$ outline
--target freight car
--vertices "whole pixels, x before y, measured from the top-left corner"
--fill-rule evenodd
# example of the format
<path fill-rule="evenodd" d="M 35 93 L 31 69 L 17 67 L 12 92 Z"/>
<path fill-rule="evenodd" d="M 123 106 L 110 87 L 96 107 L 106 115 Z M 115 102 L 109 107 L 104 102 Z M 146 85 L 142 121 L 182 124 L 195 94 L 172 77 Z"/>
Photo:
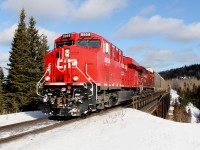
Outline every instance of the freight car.
<path fill-rule="evenodd" d="M 123 55 L 123 51 L 101 36 L 90 32 L 82 32 L 80 33 L 74 33 L 64 34 L 56 39 L 54 43 L 54 48 L 52 51 L 45 55 L 45 64 L 44 68 L 45 72 L 43 76 L 37 85 L 37 94 L 41 96 L 43 104 L 42 111 L 45 113 L 52 113 L 53 115 L 66 116 L 80 116 L 90 112 L 100 110 L 120 104 L 131 100 L 133 96 L 142 92 L 153 92 L 155 88 L 154 86 L 160 86 L 161 84 L 153 83 L 156 81 L 161 82 L 156 78 L 161 78 L 157 74 L 141 66 L 133 59 Z"/>
<path fill-rule="evenodd" d="M 148 71 L 152 72 L 153 76 L 153 82 L 154 92 L 158 92 L 165 91 L 167 92 L 169 87 L 167 82 L 161 75 L 156 72 L 151 68 L 147 68 Z"/>

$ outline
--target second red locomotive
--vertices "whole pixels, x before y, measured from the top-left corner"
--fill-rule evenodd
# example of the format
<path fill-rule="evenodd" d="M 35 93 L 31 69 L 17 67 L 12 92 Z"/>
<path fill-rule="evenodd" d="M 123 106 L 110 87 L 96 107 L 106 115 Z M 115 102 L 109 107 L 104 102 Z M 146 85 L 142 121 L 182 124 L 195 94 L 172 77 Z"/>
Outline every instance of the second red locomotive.
<path fill-rule="evenodd" d="M 45 73 L 42 79 L 37 84 L 39 90 L 42 86 L 42 91 L 37 93 L 42 96 L 44 106 L 43 108 L 43 112 L 48 113 L 52 113 L 53 115 L 70 116 L 80 116 L 92 111 L 100 110 L 109 107 L 120 104 L 127 101 L 130 101 L 133 96 L 140 93 L 142 91 L 150 91 L 154 90 L 154 75 L 153 71 L 150 71 L 139 65 L 136 61 L 129 57 L 124 56 L 122 50 L 118 48 L 103 37 L 91 32 L 83 32 L 79 33 L 74 33 L 64 34 L 55 40 L 54 49 L 45 56 Z"/>

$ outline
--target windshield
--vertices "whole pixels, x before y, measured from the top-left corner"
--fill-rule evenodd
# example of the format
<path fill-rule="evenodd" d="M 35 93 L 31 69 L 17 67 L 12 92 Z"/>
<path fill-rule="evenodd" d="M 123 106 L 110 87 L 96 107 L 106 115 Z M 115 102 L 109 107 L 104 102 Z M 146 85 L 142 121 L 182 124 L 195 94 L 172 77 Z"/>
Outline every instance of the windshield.
<path fill-rule="evenodd" d="M 100 48 L 100 40 L 96 39 L 90 39 L 88 40 L 85 39 L 81 40 L 77 40 L 77 46 L 87 47 L 96 48 Z"/>
<path fill-rule="evenodd" d="M 69 40 L 67 41 L 57 42 L 56 44 L 56 48 L 57 48 L 61 47 L 65 45 L 69 46 L 74 45 L 74 41 L 73 40 Z"/>

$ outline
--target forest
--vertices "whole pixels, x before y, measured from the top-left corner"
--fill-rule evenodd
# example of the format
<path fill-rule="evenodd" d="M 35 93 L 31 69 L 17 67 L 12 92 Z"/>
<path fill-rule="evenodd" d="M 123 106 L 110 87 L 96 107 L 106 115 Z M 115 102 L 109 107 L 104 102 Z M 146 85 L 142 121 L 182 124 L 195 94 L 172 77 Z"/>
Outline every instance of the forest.
<path fill-rule="evenodd" d="M 20 14 L 19 21 L 17 28 L 15 31 L 13 39 L 11 45 L 9 61 L 7 70 L 9 74 L 5 77 L 2 67 L 0 65 L 0 114 L 12 113 L 21 111 L 34 110 L 38 108 L 39 102 L 38 96 L 36 94 L 36 84 L 39 80 L 43 74 L 44 56 L 48 51 L 47 41 L 47 37 L 43 34 L 39 35 L 39 31 L 36 27 L 36 22 L 34 18 L 30 17 L 28 25 L 26 22 L 26 14 L 24 9 L 22 9 Z"/>
<path fill-rule="evenodd" d="M 200 109 L 200 64 L 195 64 L 187 66 L 186 66 L 174 69 L 171 69 L 166 71 L 160 72 L 160 75 L 165 79 L 166 79 L 173 89 L 177 90 L 177 91 L 181 98 L 180 97 L 181 103 L 185 106 L 186 106 L 188 102 L 192 102 L 196 107 Z"/>
<path fill-rule="evenodd" d="M 200 64 L 195 64 L 187 66 L 186 65 L 183 67 L 172 69 L 160 72 L 159 73 L 163 78 L 167 80 L 175 78 L 182 79 L 190 77 L 190 78 L 193 77 L 198 78 L 196 79 L 200 80 Z"/>

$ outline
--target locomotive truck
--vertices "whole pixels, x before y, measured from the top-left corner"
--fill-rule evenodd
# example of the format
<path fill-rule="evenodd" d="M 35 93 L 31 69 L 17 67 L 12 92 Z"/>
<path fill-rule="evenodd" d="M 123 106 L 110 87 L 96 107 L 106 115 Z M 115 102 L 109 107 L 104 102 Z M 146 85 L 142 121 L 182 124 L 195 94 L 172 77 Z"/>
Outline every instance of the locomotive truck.
<path fill-rule="evenodd" d="M 91 112 L 104 109 L 130 101 L 133 96 L 140 94 L 143 92 L 153 92 L 165 89 L 165 80 L 151 68 L 146 69 L 130 57 L 124 56 L 123 51 L 101 36 L 91 32 L 82 32 L 78 33 L 72 33 L 64 34 L 57 38 L 54 43 L 54 48 L 52 51 L 45 55 L 44 75 L 37 84 L 37 94 L 41 97 L 43 105 L 42 110 L 45 113 L 52 114 L 56 116 L 81 116 Z"/>

